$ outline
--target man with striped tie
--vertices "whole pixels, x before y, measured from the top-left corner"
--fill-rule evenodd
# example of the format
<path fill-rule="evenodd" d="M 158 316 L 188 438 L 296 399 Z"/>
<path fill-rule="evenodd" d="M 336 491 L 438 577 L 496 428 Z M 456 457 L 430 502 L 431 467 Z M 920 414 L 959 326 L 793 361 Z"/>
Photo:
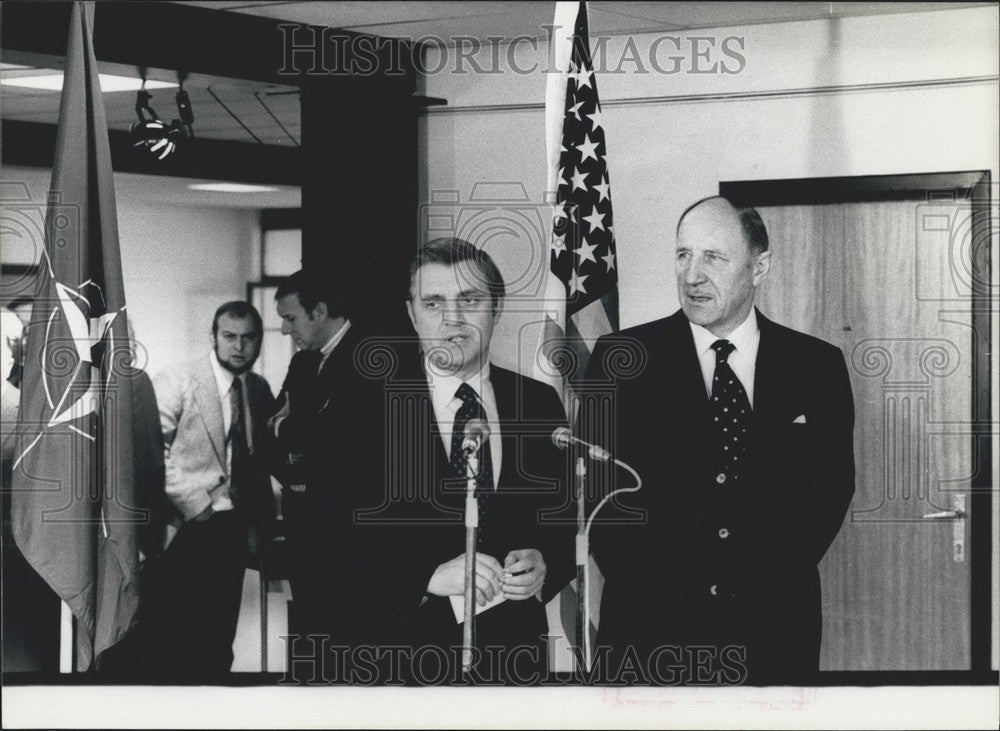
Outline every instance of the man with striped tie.
<path fill-rule="evenodd" d="M 466 528 L 463 519 L 467 483 L 463 447 L 466 428 L 474 419 L 488 423 L 489 434 L 478 449 L 477 497 L 479 516 L 475 569 L 476 619 L 476 680 L 528 685 L 540 681 L 547 667 L 545 603 L 568 579 L 572 571 L 573 523 L 546 522 L 545 511 L 556 512 L 567 501 L 566 456 L 551 443 L 550 433 L 565 422 L 561 401 L 553 388 L 490 362 L 491 337 L 502 310 L 505 287 L 501 273 L 489 255 L 462 239 L 443 238 L 421 246 L 411 265 L 406 308 L 418 340 L 405 343 L 385 392 L 387 401 L 369 412 L 389 414 L 379 433 L 358 442 L 377 442 L 380 469 L 367 475 L 367 490 L 356 518 L 354 556 L 365 562 L 356 569 L 366 590 L 357 597 L 364 610 L 358 629 L 376 645 L 405 647 L 403 677 L 420 684 L 463 683 L 461 663 Z"/>
<path fill-rule="evenodd" d="M 616 411 L 611 444 L 615 456 L 633 465 L 646 481 L 642 491 L 621 498 L 618 509 L 598 518 L 591 537 L 594 555 L 605 577 L 598 645 L 611 648 L 606 668 L 611 675 L 632 660 L 650 681 L 707 684 L 802 682 L 818 670 L 822 618 L 818 564 L 838 532 L 854 491 L 852 392 L 843 354 L 833 345 L 769 321 L 754 305 L 754 297 L 772 265 L 767 232 L 757 211 L 716 196 L 696 202 L 683 213 L 677 226 L 676 273 L 681 309 L 670 316 L 599 340 L 587 371 L 590 385 L 613 394 Z M 618 374 L 610 349 L 625 346 L 643 351 L 640 373 Z M 612 473 L 603 472 L 606 488 Z"/>

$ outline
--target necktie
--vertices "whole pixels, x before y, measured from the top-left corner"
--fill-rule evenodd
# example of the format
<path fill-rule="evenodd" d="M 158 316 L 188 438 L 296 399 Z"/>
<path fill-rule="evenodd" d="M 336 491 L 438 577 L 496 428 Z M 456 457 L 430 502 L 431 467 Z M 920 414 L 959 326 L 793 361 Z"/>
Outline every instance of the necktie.
<path fill-rule="evenodd" d="M 722 484 L 731 479 L 738 481 L 743 471 L 748 451 L 748 440 L 752 417 L 752 410 L 744 387 L 728 363 L 728 358 L 736 347 L 729 340 L 718 340 L 711 345 L 716 354 L 716 365 L 712 383 L 712 394 L 710 400 L 710 410 L 712 422 L 718 445 L 716 482 Z"/>
<path fill-rule="evenodd" d="M 456 390 L 455 396 L 463 401 L 455 416 L 450 456 L 450 464 L 455 475 L 466 479 L 466 465 L 462 450 L 465 428 L 471 419 L 486 419 L 485 412 L 474 391 L 468 384 L 464 383 Z M 481 544 L 484 539 L 489 497 L 493 492 L 494 486 L 490 445 L 488 439 L 481 444 L 478 454 L 479 460 L 479 468 L 476 493 L 478 498 L 480 524 L 477 543 Z"/>
<path fill-rule="evenodd" d="M 243 384 L 241 378 L 235 377 L 229 393 L 231 413 L 231 423 L 229 433 L 229 440 L 232 448 L 230 478 L 230 497 L 235 507 L 238 507 L 240 497 L 239 493 L 241 489 L 246 487 L 245 479 L 249 455 L 243 397 Z"/>

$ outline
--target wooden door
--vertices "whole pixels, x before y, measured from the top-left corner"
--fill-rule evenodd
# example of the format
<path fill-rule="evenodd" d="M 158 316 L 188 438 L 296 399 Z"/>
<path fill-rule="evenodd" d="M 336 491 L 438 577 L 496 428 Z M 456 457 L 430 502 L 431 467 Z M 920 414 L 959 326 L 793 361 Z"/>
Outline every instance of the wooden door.
<path fill-rule="evenodd" d="M 963 280 L 961 237 L 955 222 L 969 219 L 968 204 L 895 201 L 759 208 L 770 234 L 775 266 L 757 301 L 763 313 L 778 322 L 828 340 L 843 349 L 851 377 L 855 407 L 856 493 L 840 533 L 821 565 L 824 608 L 822 670 L 966 670 L 970 668 L 970 590 L 969 521 L 946 511 L 968 511 L 972 469 L 972 317 L 969 305 L 962 306 Z"/>

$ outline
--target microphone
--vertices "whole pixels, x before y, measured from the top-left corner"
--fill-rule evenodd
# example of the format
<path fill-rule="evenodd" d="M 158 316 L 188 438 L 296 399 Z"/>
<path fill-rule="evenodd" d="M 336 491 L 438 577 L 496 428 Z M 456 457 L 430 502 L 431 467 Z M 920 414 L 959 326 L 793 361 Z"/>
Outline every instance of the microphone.
<path fill-rule="evenodd" d="M 471 419 L 466 425 L 464 429 L 464 437 L 462 445 L 462 449 L 465 456 L 468 457 L 478 452 L 484 442 L 488 440 L 490 436 L 490 428 L 486 421 L 482 419 Z"/>
<path fill-rule="evenodd" d="M 569 428 L 565 427 L 559 427 L 552 432 L 551 439 L 554 445 L 560 449 L 567 449 L 571 443 L 586 448 L 590 459 L 600 462 L 607 462 L 611 460 L 611 455 L 607 450 L 597 445 L 591 444 L 574 436 Z"/>

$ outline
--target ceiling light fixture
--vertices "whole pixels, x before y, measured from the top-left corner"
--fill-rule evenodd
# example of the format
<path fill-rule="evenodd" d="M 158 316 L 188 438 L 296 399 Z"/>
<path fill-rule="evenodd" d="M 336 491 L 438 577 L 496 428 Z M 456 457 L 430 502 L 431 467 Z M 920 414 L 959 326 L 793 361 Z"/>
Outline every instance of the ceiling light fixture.
<path fill-rule="evenodd" d="M 194 136 L 192 126 L 194 119 L 189 97 L 183 86 L 183 74 L 179 74 L 179 90 L 176 95 L 176 102 L 180 118 L 172 121 L 169 125 L 164 123 L 152 108 L 150 104 L 152 96 L 143 85 L 137 93 L 135 108 L 138 121 L 132 124 L 131 131 L 134 147 L 143 149 L 158 160 L 163 160 L 175 150 L 179 142 Z"/>
<path fill-rule="evenodd" d="M 258 193 L 279 192 L 279 188 L 271 186 L 234 183 L 203 183 L 199 184 L 192 184 L 187 187 L 191 190 L 224 193 Z"/>
<path fill-rule="evenodd" d="M 0 79 L 0 84 L 10 86 L 51 91 L 62 91 L 64 74 L 60 72 L 47 72 L 42 74 L 27 76 L 16 76 Z M 141 79 L 105 74 L 99 74 L 100 82 L 102 92 L 136 91 L 142 88 L 144 83 Z M 178 87 L 176 83 L 159 81 L 147 81 L 144 86 L 151 89 L 169 88 Z"/>

